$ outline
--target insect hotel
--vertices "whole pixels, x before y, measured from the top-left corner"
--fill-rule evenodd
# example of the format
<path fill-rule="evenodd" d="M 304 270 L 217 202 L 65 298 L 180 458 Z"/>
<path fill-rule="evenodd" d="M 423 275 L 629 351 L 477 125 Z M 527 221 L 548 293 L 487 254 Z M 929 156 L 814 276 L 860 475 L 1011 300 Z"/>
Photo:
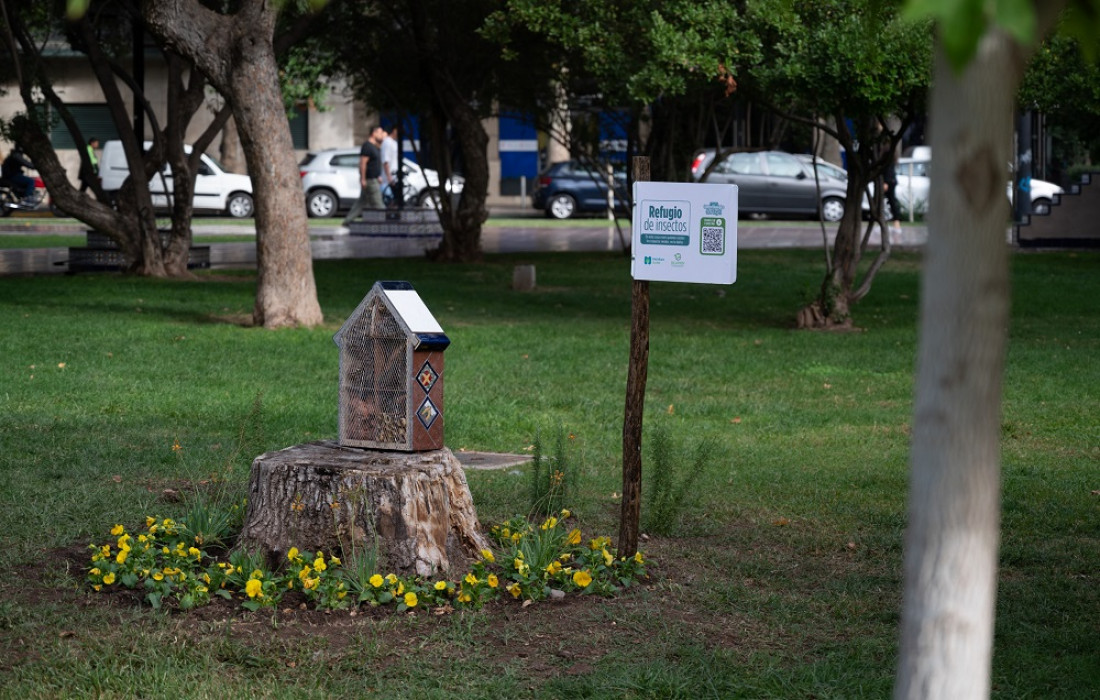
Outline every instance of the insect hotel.
<path fill-rule="evenodd" d="M 490 544 L 483 537 L 461 463 L 444 445 L 443 352 L 450 342 L 409 282 L 377 282 L 333 338 L 339 348 L 339 440 L 320 440 L 256 456 L 250 472 L 248 509 L 238 545 L 246 551 L 262 552 L 272 568 L 284 564 L 289 549 L 347 553 L 356 547 L 375 548 L 379 567 L 403 575 L 433 576 L 439 572 L 466 570 Z"/>
<path fill-rule="evenodd" d="M 400 451 L 440 450 L 444 445 L 443 387 L 444 351 L 450 342 L 441 327 L 410 283 L 399 281 L 381 281 L 376 283 L 334 337 L 339 349 L 339 444 L 347 446 Z"/>

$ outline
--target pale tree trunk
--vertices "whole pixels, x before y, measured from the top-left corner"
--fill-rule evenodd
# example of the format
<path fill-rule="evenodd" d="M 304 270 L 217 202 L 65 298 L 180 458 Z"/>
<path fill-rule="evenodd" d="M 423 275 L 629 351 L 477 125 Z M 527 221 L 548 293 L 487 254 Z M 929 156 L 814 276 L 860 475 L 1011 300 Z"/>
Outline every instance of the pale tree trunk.
<path fill-rule="evenodd" d="M 990 684 L 1000 518 L 1000 405 L 1009 308 L 1008 252 L 1005 233 L 1010 210 L 1005 196 L 1016 92 L 1025 64 L 1022 49 L 998 31 L 984 36 L 974 59 L 960 75 L 951 70 L 937 44 L 930 122 L 932 148 L 929 235 L 924 257 L 911 464 L 909 522 L 905 545 L 905 583 L 900 654 L 895 699 L 948 698 L 959 700 L 988 697 Z"/>
<path fill-rule="evenodd" d="M 151 31 L 175 51 L 188 58 L 230 102 L 253 183 L 257 234 L 258 285 L 253 317 L 256 324 L 271 328 L 296 325 L 315 326 L 323 321 L 314 282 L 306 213 L 289 127 L 281 97 L 273 39 L 279 4 L 253 0 L 242 0 L 231 15 L 213 12 L 197 0 L 166 2 L 144 1 L 141 9 Z"/>
<path fill-rule="evenodd" d="M 559 84 L 555 88 L 556 100 L 551 116 L 546 160 L 548 165 L 569 160 L 571 156 L 571 119 L 568 102 L 568 93 L 563 85 Z"/>

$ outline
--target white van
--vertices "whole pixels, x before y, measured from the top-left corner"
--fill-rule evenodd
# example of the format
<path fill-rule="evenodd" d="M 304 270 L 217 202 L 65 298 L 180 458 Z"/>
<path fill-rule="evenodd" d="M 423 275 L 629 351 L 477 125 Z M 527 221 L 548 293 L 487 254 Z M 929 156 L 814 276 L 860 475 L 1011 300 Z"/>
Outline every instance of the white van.
<path fill-rule="evenodd" d="M 228 172 L 214 159 L 203 152 L 196 177 L 193 204 L 193 210 L 223 213 L 235 218 L 246 218 L 252 216 L 254 211 L 251 179 L 247 176 Z M 116 140 L 106 141 L 103 146 L 99 161 L 99 172 L 104 190 L 110 195 L 116 194 L 130 173 L 121 141 Z M 149 184 L 155 208 L 169 209 L 169 197 L 172 192 L 172 177 L 170 169 L 166 164 L 162 174 L 153 177 Z M 144 148 L 151 148 L 151 142 L 145 142 Z M 186 152 L 190 153 L 190 146 L 185 146 Z"/>

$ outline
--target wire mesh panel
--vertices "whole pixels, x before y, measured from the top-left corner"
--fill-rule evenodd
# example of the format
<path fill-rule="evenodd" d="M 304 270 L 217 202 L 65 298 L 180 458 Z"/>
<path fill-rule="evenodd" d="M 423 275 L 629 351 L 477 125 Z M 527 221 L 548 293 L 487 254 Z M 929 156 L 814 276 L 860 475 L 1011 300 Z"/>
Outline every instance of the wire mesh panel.
<path fill-rule="evenodd" d="M 354 322 L 342 331 L 340 382 L 340 440 L 342 444 L 390 449 L 410 449 L 409 400 L 411 350 L 406 333 L 379 296 L 375 296 Z"/>
<path fill-rule="evenodd" d="M 451 342 L 408 282 L 387 281 L 376 283 L 333 339 L 340 348 L 339 427 L 340 443 L 349 446 L 406 451 L 443 448 L 443 351 Z"/>

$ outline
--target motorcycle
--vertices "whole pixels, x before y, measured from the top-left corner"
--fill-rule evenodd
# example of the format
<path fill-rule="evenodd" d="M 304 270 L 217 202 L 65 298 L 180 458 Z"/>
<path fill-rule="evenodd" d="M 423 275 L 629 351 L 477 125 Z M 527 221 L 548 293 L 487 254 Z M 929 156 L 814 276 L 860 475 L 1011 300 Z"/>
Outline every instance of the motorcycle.
<path fill-rule="evenodd" d="M 7 217 L 14 211 L 36 211 L 47 196 L 47 192 L 40 178 L 36 178 L 36 189 L 31 198 L 25 200 L 13 191 L 8 181 L 0 179 L 0 217 Z"/>

